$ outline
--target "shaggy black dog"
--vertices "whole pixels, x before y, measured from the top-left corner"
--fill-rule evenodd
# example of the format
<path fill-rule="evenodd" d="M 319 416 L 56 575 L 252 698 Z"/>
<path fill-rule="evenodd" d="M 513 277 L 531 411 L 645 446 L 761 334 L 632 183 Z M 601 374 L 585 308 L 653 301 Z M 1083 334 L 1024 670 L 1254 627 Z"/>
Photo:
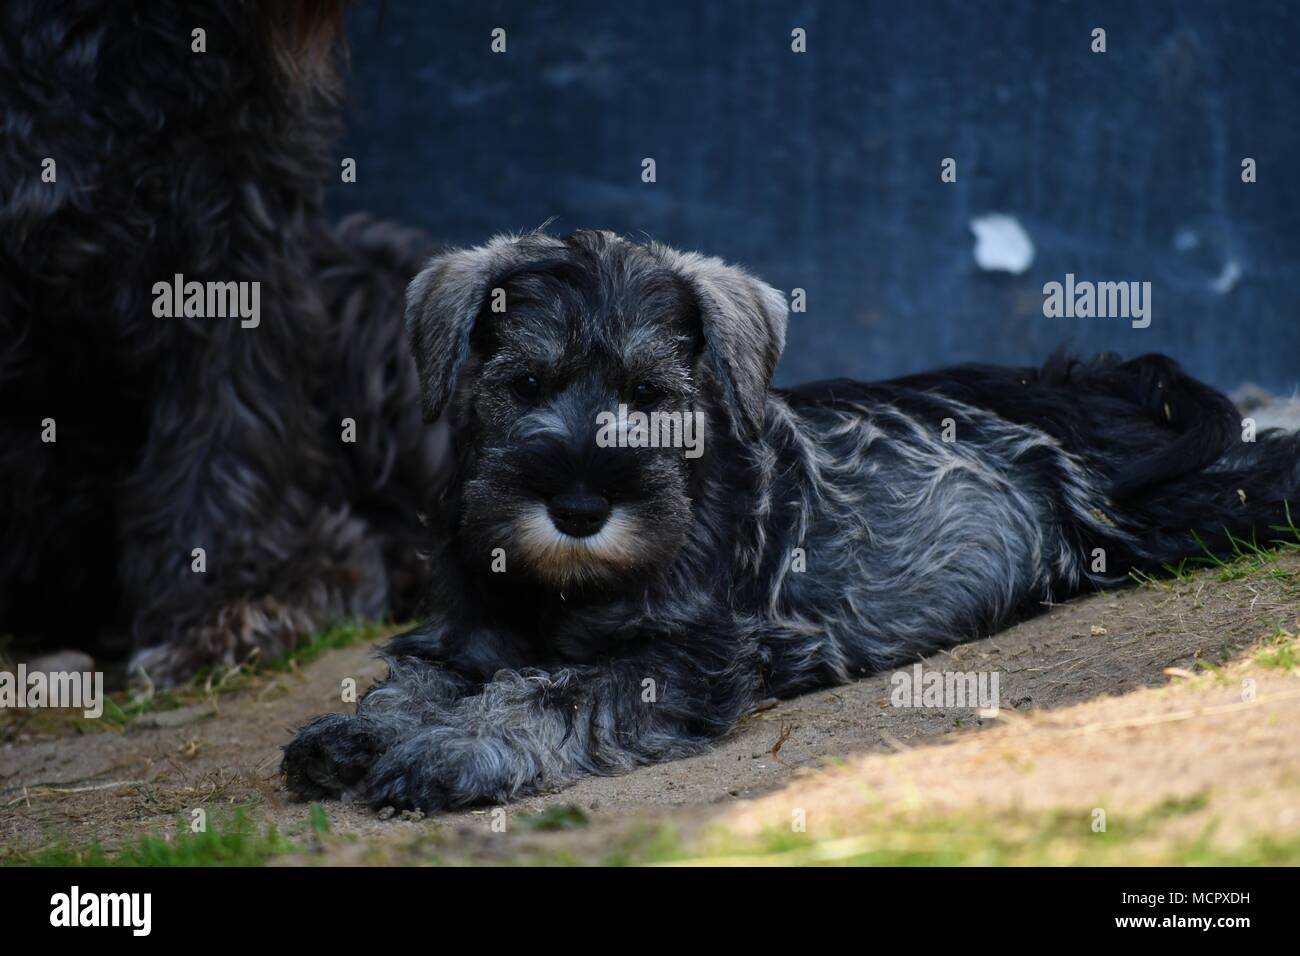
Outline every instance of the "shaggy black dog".
<path fill-rule="evenodd" d="M 138 3 L 7 0 L 0 9 L 0 197 L 0 629 L 65 647 L 115 632 L 133 638 L 134 665 L 158 683 L 182 679 L 204 664 L 233 664 L 256 650 L 278 652 L 334 617 L 409 614 L 423 585 L 415 516 L 422 506 L 435 451 L 419 417 L 417 381 L 401 334 L 402 292 L 428 250 L 419 235 L 360 219 L 332 230 L 322 215 L 322 185 L 341 171 L 332 147 L 338 127 L 341 3 Z M 256 291 L 257 317 L 171 308 L 154 287 L 182 280 Z"/>
<path fill-rule="evenodd" d="M 1049 602 L 1197 551 L 1192 530 L 1212 549 L 1226 549 L 1228 532 L 1267 541 L 1300 495 L 1300 434 L 1273 430 L 1252 436 L 1229 401 L 1161 356 L 1050 361 L 1044 368 L 963 367 L 876 384 L 829 382 L 788 390 L 768 389 L 784 340 L 786 305 L 780 292 L 717 260 L 588 231 L 561 240 L 535 233 L 437 257 L 410 285 L 408 323 L 429 419 L 445 421 L 455 439 L 456 471 L 435 518 L 444 540 L 436 571 L 438 616 L 386 646 L 391 674 L 348 715 L 324 715 L 300 730 L 282 764 L 290 788 L 308 798 L 341 793 L 381 805 L 433 808 L 503 800 L 592 774 L 698 753 L 760 700 L 851 679 L 996 630 Z"/>

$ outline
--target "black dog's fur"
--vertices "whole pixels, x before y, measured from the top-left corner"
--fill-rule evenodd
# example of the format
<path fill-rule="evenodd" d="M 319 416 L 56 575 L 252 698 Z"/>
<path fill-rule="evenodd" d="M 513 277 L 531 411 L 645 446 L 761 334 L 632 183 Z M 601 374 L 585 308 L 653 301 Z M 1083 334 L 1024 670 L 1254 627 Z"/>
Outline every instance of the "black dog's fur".
<path fill-rule="evenodd" d="M 332 230 L 322 214 L 322 185 L 340 172 L 331 148 L 336 135 L 342 3 L 138 3 L 8 1 L 0 9 L 0 121 L 0 525 L 0 631 L 78 646 L 115 633 L 132 637 L 134 665 L 160 684 L 184 678 L 203 665 L 236 663 L 255 650 L 277 652 L 339 615 L 409 615 L 424 586 L 414 515 L 423 505 L 436 451 L 419 417 L 417 383 L 400 328 L 405 284 L 429 250 L 415 233 L 358 218 Z M 261 282 L 261 325 L 242 329 L 238 318 L 156 318 L 152 287 L 178 273 L 188 280 Z M 205 29 L 207 52 L 191 51 L 193 29 Z M 356 443 L 342 442 L 344 418 L 356 420 Z M 57 181 L 42 182 L 42 161 L 56 160 Z M 196 547 L 206 550 L 206 572 L 191 570 Z M 53 419 L 57 441 L 42 442 L 44 420 Z"/>
<path fill-rule="evenodd" d="M 785 391 L 767 388 L 783 344 L 786 308 L 780 293 L 718 261 L 590 231 L 559 240 L 536 233 L 438 257 L 410 284 L 408 320 L 428 417 L 447 424 L 456 442 L 456 472 L 435 515 L 437 617 L 386 646 L 390 677 L 363 697 L 355 715 L 326 715 L 305 726 L 285 751 L 287 785 L 302 796 L 354 795 L 373 804 L 433 808 L 507 799 L 574 779 L 701 751 L 764 696 L 792 694 L 914 659 L 930 650 L 986 634 L 1084 587 L 1123 583 L 1132 568 L 1152 569 L 1197 549 L 1189 531 L 1221 550 L 1229 532 L 1266 541 L 1300 491 L 1300 434 L 1271 431 L 1245 442 L 1232 404 L 1161 356 L 1051 360 L 1041 369 L 968 366 L 876 384 L 828 382 Z M 597 416 L 622 402 L 669 413 L 702 411 L 707 425 L 704 455 L 692 460 L 679 449 L 607 447 L 597 440 Z M 575 507 L 596 534 L 570 532 Z"/>

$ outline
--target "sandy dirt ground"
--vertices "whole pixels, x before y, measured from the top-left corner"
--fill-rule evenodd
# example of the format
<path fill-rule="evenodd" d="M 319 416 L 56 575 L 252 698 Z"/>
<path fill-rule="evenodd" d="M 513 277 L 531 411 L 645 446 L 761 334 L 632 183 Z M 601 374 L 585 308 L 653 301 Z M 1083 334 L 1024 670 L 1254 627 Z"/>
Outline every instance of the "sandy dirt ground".
<path fill-rule="evenodd" d="M 1294 667 L 1251 664 L 1251 648 L 1297 630 L 1299 554 L 1282 554 L 1273 572 L 1227 575 L 1208 569 L 1182 579 L 1082 597 L 988 639 L 926 659 L 925 670 L 998 672 L 1002 707 L 995 718 L 971 710 L 891 706 L 889 673 L 788 701 L 751 715 L 711 753 L 610 778 L 592 779 L 494 811 L 490 808 L 418 818 L 402 813 L 386 819 L 365 807 L 326 802 L 327 838 L 311 829 L 309 806 L 288 798 L 278 776 L 280 749 L 296 726 L 320 711 L 344 709 L 338 688 L 350 676 L 362 687 L 384 671 L 367 644 L 327 652 L 298 670 L 245 677 L 234 691 L 214 692 L 190 705 L 144 713 L 117 727 L 92 729 L 13 711 L 0 715 L 0 851 L 15 859 L 53 845 L 77 847 L 96 842 L 110 851 L 145 834 L 171 834 L 199 808 L 215 820 L 239 806 L 258 827 L 270 824 L 301 848 L 275 860 L 290 863 L 601 861 L 624 842 L 666 827 L 707 857 L 719 827 L 742 838 L 804 818 L 808 835 L 828 842 L 830 856 L 861 849 L 863 821 L 974 808 L 987 813 L 1064 809 L 1086 815 L 1100 808 L 1117 820 L 1171 800 L 1197 798 L 1188 828 L 1212 819 L 1222 840 L 1263 829 L 1282 836 L 1300 833 L 1300 680 Z M 533 815 L 561 807 L 578 807 L 583 825 L 556 830 L 526 825 Z"/>

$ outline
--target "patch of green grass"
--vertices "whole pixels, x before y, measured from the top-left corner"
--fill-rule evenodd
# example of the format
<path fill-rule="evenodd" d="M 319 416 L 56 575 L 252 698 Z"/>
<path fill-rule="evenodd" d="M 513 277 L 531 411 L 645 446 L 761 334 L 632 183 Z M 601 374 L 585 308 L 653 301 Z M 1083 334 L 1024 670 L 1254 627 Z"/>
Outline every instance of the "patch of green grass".
<path fill-rule="evenodd" d="M 1198 657 L 1195 661 L 1194 665 L 1199 671 L 1203 671 L 1217 683 L 1221 684 L 1226 682 L 1228 678 L 1223 661 L 1218 662 L 1212 661 L 1204 657 Z"/>
<path fill-rule="evenodd" d="M 556 805 L 537 813 L 523 816 L 517 820 L 517 824 L 522 830 L 549 831 L 571 829 L 586 826 L 589 821 L 586 813 L 580 808 L 574 805 Z"/>
<path fill-rule="evenodd" d="M 377 622 L 345 621 L 326 629 L 281 657 L 271 661 L 265 666 L 266 670 L 281 672 L 293 669 L 312 662 L 328 651 L 345 648 L 361 642 L 372 642 L 413 625 Z"/>
<path fill-rule="evenodd" d="M 1213 842 L 1213 820 L 1191 836 L 1170 835 L 1163 828 L 1207 807 L 1207 798 L 1202 795 L 1168 800 L 1133 818 L 1109 818 L 1105 831 L 1094 832 L 1092 813 L 1056 811 L 1031 813 L 949 813 L 912 818 L 882 817 L 865 808 L 859 825 L 832 839 L 817 840 L 785 829 L 771 829 L 754 838 L 742 838 L 717 829 L 694 848 L 660 832 L 647 835 L 642 845 L 622 848 L 619 854 L 605 861 L 612 864 L 837 866 L 1204 865 L 1279 865 L 1300 863 L 1300 836 L 1281 838 L 1261 835 L 1227 848 Z"/>
<path fill-rule="evenodd" d="M 1278 632 L 1261 648 L 1255 652 L 1252 658 L 1254 662 L 1260 666 L 1288 671 L 1300 670 L 1300 637 L 1280 628 Z"/>
<path fill-rule="evenodd" d="M 1130 571 L 1129 576 L 1135 583 L 1142 587 L 1150 589 L 1160 589 L 1166 591 L 1173 591 L 1173 583 L 1167 580 L 1162 579 L 1142 570 L 1135 569 Z"/>
<path fill-rule="evenodd" d="M 675 829 L 667 821 L 654 825 L 647 825 L 638 828 L 620 842 L 602 861 L 605 866 L 629 866 L 683 859 L 689 856 L 689 851 Z"/>
<path fill-rule="evenodd" d="M 344 621 L 322 631 L 298 647 L 283 655 L 264 661 L 254 657 L 233 668 L 204 670 L 184 685 L 168 689 L 157 689 L 147 685 L 143 690 L 123 691 L 105 695 L 103 715 L 97 720 L 86 719 L 77 711 L 36 710 L 13 713 L 22 717 L 20 721 L 0 713 L 0 741 L 14 738 L 20 731 L 34 729 L 54 734 L 72 732 L 120 731 L 135 717 L 202 703 L 216 696 L 252 686 L 264 675 L 290 672 L 315 660 L 328 651 L 345 648 L 361 642 L 372 642 L 399 630 L 403 626 L 379 622 Z"/>
<path fill-rule="evenodd" d="M 201 690 L 206 694 L 242 686 L 249 678 L 268 673 L 283 673 L 295 670 L 316 660 L 326 652 L 345 648 L 358 643 L 374 641 L 399 630 L 401 626 L 383 622 L 346 620 L 339 622 L 312 636 L 308 640 L 284 654 L 264 660 L 254 655 L 234 668 L 205 670 L 196 675 L 182 690 Z"/>
<path fill-rule="evenodd" d="M 113 851 L 103 850 L 98 843 L 79 848 L 57 845 L 29 853 L 0 854 L 0 861 L 7 865 L 44 867 L 57 866 L 81 866 L 94 867 L 117 866 L 161 867 L 178 866 L 259 866 L 276 856 L 299 849 L 271 826 L 260 832 L 248 821 L 245 811 L 240 809 L 223 825 L 214 824 L 204 832 L 194 833 L 181 821 L 172 837 L 144 836 Z"/>
<path fill-rule="evenodd" d="M 1236 537 L 1224 528 L 1229 550 L 1225 553 L 1220 553 L 1211 548 L 1197 531 L 1191 531 L 1191 537 L 1202 552 L 1162 566 L 1164 578 L 1139 570 L 1130 571 L 1130 577 L 1140 585 L 1150 588 L 1157 587 L 1168 591 L 1173 589 L 1173 583 L 1185 583 L 1191 580 L 1195 571 L 1204 568 L 1216 568 L 1218 581 L 1229 582 L 1260 574 L 1278 582 L 1288 590 L 1300 590 L 1300 572 L 1280 566 L 1278 554 L 1300 552 L 1300 528 L 1295 524 L 1289 504 L 1284 502 L 1285 524 L 1270 526 L 1269 530 L 1280 534 L 1261 545 L 1253 531 L 1250 540 Z"/>
<path fill-rule="evenodd" d="M 1218 569 L 1220 581 L 1237 580 L 1255 573 L 1262 573 L 1288 586 L 1295 586 L 1300 575 L 1277 564 L 1278 553 L 1300 551 L 1300 529 L 1294 524 L 1289 503 L 1284 503 L 1286 521 L 1284 525 L 1270 526 L 1270 530 L 1280 533 L 1281 537 L 1270 540 L 1264 546 L 1260 545 L 1253 531 L 1250 540 L 1236 537 L 1225 528 L 1224 533 L 1231 550 L 1230 555 L 1222 556 L 1213 552 L 1196 532 L 1191 533 L 1193 538 L 1204 553 L 1193 560 Z"/>

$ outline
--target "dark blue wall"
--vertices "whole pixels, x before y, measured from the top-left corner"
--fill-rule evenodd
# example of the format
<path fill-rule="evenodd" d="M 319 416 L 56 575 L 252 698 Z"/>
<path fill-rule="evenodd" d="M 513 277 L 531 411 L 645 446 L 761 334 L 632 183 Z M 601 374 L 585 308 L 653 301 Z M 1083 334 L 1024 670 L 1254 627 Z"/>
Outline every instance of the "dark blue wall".
<path fill-rule="evenodd" d="M 594 226 L 659 238 L 745 264 L 779 288 L 805 287 L 810 311 L 794 316 L 778 382 L 842 375 L 871 379 L 959 361 L 1035 362 L 1068 338 L 1077 350 L 1165 351 L 1224 388 L 1248 379 L 1286 390 L 1300 383 L 1300 3 L 1291 0 L 1070 2 L 1059 0 L 912 0 L 908 2 L 533 2 L 423 3 L 391 1 L 352 9 L 349 129 L 338 155 L 358 158 L 359 182 L 332 189 L 335 213 L 363 209 L 423 226 L 442 239 L 467 244 L 556 217 L 555 230 Z M 1049 319 L 1042 316 L 1042 285 L 1071 271 L 1081 279 L 1151 281 L 1153 324 L 1141 331 L 1121 319 Z M 1033 266 L 1022 276 L 982 272 L 973 261 L 970 219 L 994 210 L 1016 216 L 1038 248 Z M 1243 273 L 1229 292 L 1214 291 L 1214 282 L 1231 260 Z M 508 53 L 492 55 L 488 35 L 497 25 L 508 30 Z M 809 53 L 790 52 L 790 30 L 799 25 L 808 32 Z M 1258 161 L 1258 183 L 1242 184 L 1239 164 L 1246 155 Z M 940 160 L 958 160 L 958 183 L 940 183 Z M 1090 53 L 1090 31 L 1105 27 L 1109 52 Z M 658 183 L 641 183 L 641 159 L 657 159 Z"/>

